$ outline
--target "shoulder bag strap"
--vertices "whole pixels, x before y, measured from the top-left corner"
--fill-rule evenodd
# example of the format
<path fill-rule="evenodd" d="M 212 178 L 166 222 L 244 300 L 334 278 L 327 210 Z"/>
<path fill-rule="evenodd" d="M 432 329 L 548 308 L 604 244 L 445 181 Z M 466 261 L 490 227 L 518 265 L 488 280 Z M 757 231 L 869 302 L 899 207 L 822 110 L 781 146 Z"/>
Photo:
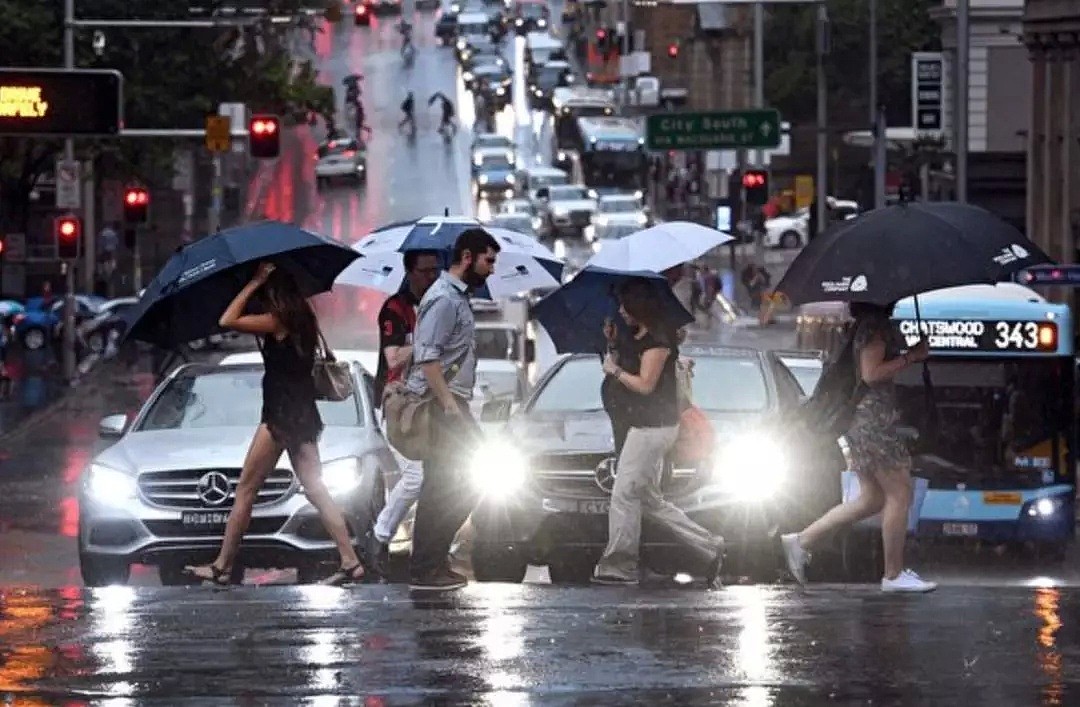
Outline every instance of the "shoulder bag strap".
<path fill-rule="evenodd" d="M 332 362 L 336 362 L 336 359 L 332 352 L 318 323 L 316 321 L 316 329 L 321 347 L 322 353 L 322 357 L 325 361 Z"/>

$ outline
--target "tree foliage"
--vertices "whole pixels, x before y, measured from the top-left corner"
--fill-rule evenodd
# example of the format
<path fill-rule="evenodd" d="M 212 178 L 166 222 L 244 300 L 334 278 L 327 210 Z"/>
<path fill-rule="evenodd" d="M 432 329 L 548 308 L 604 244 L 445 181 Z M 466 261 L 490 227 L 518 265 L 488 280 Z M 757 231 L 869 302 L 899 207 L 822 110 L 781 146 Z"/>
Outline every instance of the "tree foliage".
<path fill-rule="evenodd" d="M 244 102 L 253 110 L 292 115 L 306 104 L 318 102 L 320 94 L 313 71 L 298 71 L 289 46 L 288 26 L 265 23 L 239 28 L 104 28 L 105 47 L 99 56 L 92 47 L 93 30 L 81 29 L 75 32 L 76 66 L 80 68 L 115 68 L 124 75 L 124 119 L 126 128 L 200 128 L 221 102 Z M 24 0 L 0 0 L 0 13 L 6 20 L 0 27 L 0 66 L 54 67 L 62 65 L 63 36 L 61 2 L 28 2 Z M 55 140 L 0 138 L 0 186 L 4 219 L 10 224 L 25 221 L 28 196 L 42 172 L 50 169 L 62 143 Z M 147 177 L 169 165 L 175 144 L 172 140 L 79 140 L 76 144 L 80 158 L 106 157 L 98 163 L 104 177 Z M 189 0 L 162 0 L 137 6 L 128 0 L 78 0 L 77 17 L 97 19 L 187 19 Z M 275 11 L 287 13 L 297 10 L 301 0 L 275 0 Z"/>
<path fill-rule="evenodd" d="M 767 19 L 765 38 L 766 72 L 766 97 L 793 124 L 814 122 L 816 116 L 815 33 L 817 6 L 801 5 L 774 6 Z M 932 51 L 940 49 L 940 26 L 930 15 L 930 9 L 940 7 L 940 0 L 878 0 L 878 80 L 879 100 L 885 107 L 889 125 L 910 125 L 910 54 L 915 51 Z M 869 0 L 826 0 L 830 22 L 831 53 L 826 60 L 830 124 L 846 129 L 867 129 L 869 122 Z"/>

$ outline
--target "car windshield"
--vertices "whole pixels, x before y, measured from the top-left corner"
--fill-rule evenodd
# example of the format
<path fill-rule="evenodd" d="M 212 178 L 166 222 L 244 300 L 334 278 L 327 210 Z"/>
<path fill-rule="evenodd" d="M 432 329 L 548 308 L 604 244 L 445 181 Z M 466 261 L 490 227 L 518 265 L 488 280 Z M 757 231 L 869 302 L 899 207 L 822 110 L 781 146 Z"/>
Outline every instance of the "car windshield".
<path fill-rule="evenodd" d="M 539 84 L 550 85 L 556 84 L 565 79 L 569 73 L 569 69 L 564 66 L 545 66 L 538 71 L 537 80 Z"/>
<path fill-rule="evenodd" d="M 514 143 L 510 139 L 499 135 L 482 135 L 476 138 L 474 145 L 474 149 L 499 148 L 505 147 L 508 148 L 514 148 Z"/>
<path fill-rule="evenodd" d="M 487 169 L 509 170 L 514 168 L 505 155 L 494 154 L 492 155 L 484 155 L 481 159 L 481 167 Z"/>
<path fill-rule="evenodd" d="M 601 200 L 599 204 L 599 211 L 605 213 L 633 213 L 641 210 L 640 204 L 636 200 L 622 199 L 617 200 Z"/>
<path fill-rule="evenodd" d="M 502 215 L 511 214 L 530 214 L 532 210 L 531 203 L 525 200 L 509 200 L 498 207 L 498 214 Z"/>
<path fill-rule="evenodd" d="M 566 184 L 568 180 L 567 176 L 560 174 L 547 174 L 543 175 L 533 175 L 529 177 L 530 181 L 534 187 L 553 186 Z"/>
<path fill-rule="evenodd" d="M 499 398 L 508 398 L 516 402 L 520 401 L 523 397 L 520 376 L 515 371 L 489 371 L 477 370 L 476 394 L 480 399 Z"/>
<path fill-rule="evenodd" d="M 515 360 L 518 341 L 520 335 L 517 330 L 506 328 L 484 328 L 478 327 L 475 332 L 476 352 L 476 358 L 482 359 Z"/>
<path fill-rule="evenodd" d="M 550 189 L 550 198 L 553 200 L 581 200 L 588 199 L 587 191 L 584 188 L 575 186 L 561 186 Z"/>
<path fill-rule="evenodd" d="M 473 65 L 490 66 L 502 66 L 506 61 L 499 55 L 493 52 L 488 52 L 484 51 L 476 54 L 473 58 Z"/>
<path fill-rule="evenodd" d="M 717 356 L 702 356 L 694 358 L 693 397 L 694 403 L 703 410 L 711 412 L 732 413 L 765 411 L 770 401 L 764 370 L 756 358 Z M 599 359 L 590 357 L 569 360 L 549 379 L 533 400 L 531 410 L 535 412 L 589 412 L 603 410 L 600 392 L 603 375 Z"/>
<path fill-rule="evenodd" d="M 540 18 L 546 16 L 547 12 L 546 6 L 539 3 L 523 3 L 518 6 L 518 12 L 519 16 L 530 18 Z"/>
<path fill-rule="evenodd" d="M 318 151 L 319 159 L 331 154 L 341 154 L 346 151 L 351 150 L 355 151 L 359 149 L 359 144 L 355 139 L 339 140 L 332 140 L 319 146 Z"/>
<path fill-rule="evenodd" d="M 780 360 L 793 375 L 805 395 L 811 395 L 822 373 L 823 368 L 821 362 L 809 359 L 797 357 L 793 358 L 780 356 Z"/>
<path fill-rule="evenodd" d="M 217 427 L 242 426 L 256 428 L 261 418 L 263 371 L 261 367 L 245 368 L 238 370 L 221 370 L 182 373 L 168 383 L 166 388 L 155 399 L 138 427 L 140 431 L 188 429 L 209 429 Z M 362 426 L 355 398 L 351 396 L 343 401 L 319 401 L 317 405 L 324 424 L 328 427 L 353 427 Z"/>
<path fill-rule="evenodd" d="M 491 223 L 496 226 L 529 234 L 532 230 L 532 218 L 527 214 L 516 213 L 518 214 L 500 214 L 495 216 Z"/>

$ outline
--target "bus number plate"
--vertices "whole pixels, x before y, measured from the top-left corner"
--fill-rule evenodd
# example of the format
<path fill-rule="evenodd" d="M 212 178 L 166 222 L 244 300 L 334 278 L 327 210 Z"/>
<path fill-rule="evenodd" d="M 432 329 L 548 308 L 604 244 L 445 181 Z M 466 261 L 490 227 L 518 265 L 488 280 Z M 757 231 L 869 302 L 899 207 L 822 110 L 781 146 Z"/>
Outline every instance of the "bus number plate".
<path fill-rule="evenodd" d="M 974 523 L 943 523 L 943 534 L 952 536 L 972 537 L 978 535 L 978 525 Z"/>

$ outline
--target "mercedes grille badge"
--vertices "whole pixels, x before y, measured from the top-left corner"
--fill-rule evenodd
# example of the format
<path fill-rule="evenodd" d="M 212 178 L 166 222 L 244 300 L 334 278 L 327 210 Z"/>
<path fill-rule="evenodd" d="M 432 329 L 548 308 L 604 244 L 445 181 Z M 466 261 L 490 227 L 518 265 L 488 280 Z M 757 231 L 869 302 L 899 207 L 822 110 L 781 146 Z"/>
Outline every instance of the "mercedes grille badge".
<path fill-rule="evenodd" d="M 212 471 L 205 474 L 198 480 L 196 492 L 205 505 L 213 507 L 223 506 L 230 497 L 230 484 L 228 478 L 224 473 L 217 471 Z"/>
<path fill-rule="evenodd" d="M 597 466 L 594 473 L 595 482 L 599 488 L 605 492 L 610 494 L 614 485 L 616 473 L 616 456 L 604 458 Z"/>

